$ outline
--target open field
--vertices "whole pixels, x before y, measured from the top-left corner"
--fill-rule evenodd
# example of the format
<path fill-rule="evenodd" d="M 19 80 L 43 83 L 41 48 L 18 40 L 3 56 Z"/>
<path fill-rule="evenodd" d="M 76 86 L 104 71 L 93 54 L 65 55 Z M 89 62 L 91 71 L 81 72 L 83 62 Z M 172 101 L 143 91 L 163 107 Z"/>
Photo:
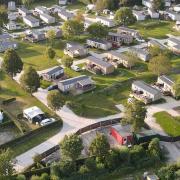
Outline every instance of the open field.
<path fill-rule="evenodd" d="M 180 136 L 180 117 L 174 117 L 169 114 L 170 113 L 164 112 L 159 112 L 155 114 L 154 115 L 155 119 L 156 117 L 156 122 L 160 125 L 167 134 L 173 136 Z"/>
<path fill-rule="evenodd" d="M 146 39 L 151 37 L 160 39 L 168 37 L 165 35 L 167 34 L 180 35 L 180 33 L 173 29 L 173 27 L 175 24 L 175 23 L 171 21 L 167 21 L 151 20 L 147 20 L 140 22 L 136 22 L 136 23 L 128 27 L 138 30 L 139 30 L 140 34 Z"/>

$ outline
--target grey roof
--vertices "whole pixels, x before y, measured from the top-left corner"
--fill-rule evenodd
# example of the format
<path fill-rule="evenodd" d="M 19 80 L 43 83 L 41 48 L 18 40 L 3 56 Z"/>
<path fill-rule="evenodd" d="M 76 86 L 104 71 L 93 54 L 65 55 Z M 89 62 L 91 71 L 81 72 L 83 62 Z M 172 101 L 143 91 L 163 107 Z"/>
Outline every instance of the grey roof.
<path fill-rule="evenodd" d="M 10 39 L 10 35 L 8 34 L 1 34 L 0 37 L 0 41 L 3 40 Z"/>
<path fill-rule="evenodd" d="M 86 58 L 88 60 L 93 63 L 102 67 L 103 67 L 107 68 L 112 66 L 110 63 L 106 62 L 101 59 L 99 59 L 93 56 L 90 56 Z"/>
<path fill-rule="evenodd" d="M 102 44 L 108 44 L 109 42 L 105 40 L 99 39 L 92 38 L 88 39 L 88 40 Z"/>
<path fill-rule="evenodd" d="M 122 37 L 122 38 L 127 37 L 131 37 L 133 36 L 126 34 L 124 34 L 120 33 L 122 34 L 118 33 L 110 32 L 107 34 L 110 36 Z"/>
<path fill-rule="evenodd" d="M 170 78 L 170 77 L 163 75 L 159 77 L 159 79 L 170 86 L 173 86 L 174 85 L 174 81 L 171 79 Z"/>
<path fill-rule="evenodd" d="M 178 44 L 176 45 L 180 45 L 180 41 L 178 39 L 174 38 L 169 38 L 168 40 L 172 42 Z"/>
<path fill-rule="evenodd" d="M 161 49 L 165 49 L 165 46 L 164 46 L 156 40 L 150 40 L 149 43 L 155 46 L 157 46 L 161 48 Z"/>
<path fill-rule="evenodd" d="M 86 78 L 88 79 L 85 79 L 78 81 L 79 84 L 83 86 L 90 85 L 88 84 L 93 84 L 93 82 L 90 78 Z"/>
<path fill-rule="evenodd" d="M 128 136 L 132 135 L 131 130 L 131 126 L 129 125 L 123 126 L 119 124 L 115 125 L 113 125 L 112 128 L 113 128 L 122 136 Z"/>
<path fill-rule="evenodd" d="M 52 68 L 47 72 L 46 73 L 46 74 L 51 75 L 52 75 L 57 72 L 62 70 L 63 68 L 59 66 L 54 66 L 56 67 Z"/>
<path fill-rule="evenodd" d="M 97 16 L 96 19 L 99 19 L 110 22 L 115 22 L 111 19 L 106 18 L 108 17 L 99 16 Z"/>
<path fill-rule="evenodd" d="M 65 10 L 62 10 L 57 13 L 60 14 L 68 18 L 73 18 L 74 16 L 74 14 Z"/>
<path fill-rule="evenodd" d="M 80 81 L 90 78 L 89 77 L 85 75 L 81 75 L 83 76 L 80 76 L 68 79 L 61 81 L 57 82 L 60 83 L 65 86 L 65 85 L 69 85 L 77 82 Z"/>
<path fill-rule="evenodd" d="M 33 23 L 39 22 L 39 19 L 34 18 L 34 17 L 30 15 L 28 16 L 23 17 Z"/>
<path fill-rule="evenodd" d="M 48 14 L 42 13 L 44 14 L 40 14 L 40 16 L 42 16 L 47 19 L 49 20 L 55 17 L 51 16 Z"/>
<path fill-rule="evenodd" d="M 135 81 L 132 83 L 136 86 L 137 86 L 142 89 L 151 94 L 155 95 L 161 92 L 156 89 L 152 87 L 143 81 Z"/>
<path fill-rule="evenodd" d="M 7 48 L 11 45 L 13 45 L 18 44 L 16 42 L 6 41 L 2 41 L 1 43 L 0 41 L 0 46 Z"/>
<path fill-rule="evenodd" d="M 18 9 L 24 12 L 24 13 L 29 14 L 31 13 L 29 10 L 24 7 L 22 7 Z"/>
<path fill-rule="evenodd" d="M 133 47 L 129 48 L 129 51 L 139 54 L 146 56 L 149 55 L 149 52 L 148 52 L 144 50 L 139 48 L 138 48 Z"/>

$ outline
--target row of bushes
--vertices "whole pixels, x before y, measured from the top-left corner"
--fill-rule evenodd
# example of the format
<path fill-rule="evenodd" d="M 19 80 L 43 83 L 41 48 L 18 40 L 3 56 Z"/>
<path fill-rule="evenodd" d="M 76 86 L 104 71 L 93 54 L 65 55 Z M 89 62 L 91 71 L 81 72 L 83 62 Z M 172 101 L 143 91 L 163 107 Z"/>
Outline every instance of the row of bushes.
<path fill-rule="evenodd" d="M 5 149 L 10 147 L 17 146 L 17 145 L 22 143 L 28 140 L 28 139 L 38 135 L 39 134 L 40 134 L 46 129 L 52 129 L 53 131 L 53 127 L 62 126 L 62 121 L 60 120 L 58 120 L 46 126 L 41 127 L 35 130 L 29 132 L 24 135 L 23 135 L 8 142 L 4 144 L 0 145 L 0 149 Z"/>

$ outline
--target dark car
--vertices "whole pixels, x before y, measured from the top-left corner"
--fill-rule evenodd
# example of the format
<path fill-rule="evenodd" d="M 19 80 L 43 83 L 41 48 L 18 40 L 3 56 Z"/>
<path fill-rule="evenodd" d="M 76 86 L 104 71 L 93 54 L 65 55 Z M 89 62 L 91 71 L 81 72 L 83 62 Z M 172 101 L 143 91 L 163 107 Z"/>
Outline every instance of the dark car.
<path fill-rule="evenodd" d="M 47 90 L 49 91 L 53 90 L 58 89 L 58 85 L 52 85 L 48 87 Z"/>

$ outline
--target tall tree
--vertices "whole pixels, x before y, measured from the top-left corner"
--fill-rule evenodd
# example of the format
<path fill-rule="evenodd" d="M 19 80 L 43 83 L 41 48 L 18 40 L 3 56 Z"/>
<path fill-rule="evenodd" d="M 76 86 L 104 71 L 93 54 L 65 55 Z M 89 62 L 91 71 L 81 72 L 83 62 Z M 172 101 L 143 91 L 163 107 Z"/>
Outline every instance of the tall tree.
<path fill-rule="evenodd" d="M 87 29 L 87 31 L 92 37 L 99 38 L 103 38 L 107 36 L 108 34 L 108 27 L 105 26 L 100 23 L 95 23 L 91 24 Z"/>
<path fill-rule="evenodd" d="M 70 68 L 73 63 L 73 60 L 70 56 L 66 55 L 64 55 L 61 60 L 61 64 L 64 65 L 64 66 L 69 68 L 69 66 Z"/>
<path fill-rule="evenodd" d="M 165 7 L 165 0 L 153 0 L 152 5 L 154 6 L 152 8 L 155 10 L 163 10 Z"/>
<path fill-rule="evenodd" d="M 10 176 L 12 175 L 14 171 L 12 161 L 12 151 L 9 149 L 5 150 L 0 150 L 0 179 L 2 178 L 3 180 L 3 176 Z"/>
<path fill-rule="evenodd" d="M 48 47 L 46 50 L 46 54 L 49 60 L 50 59 L 54 59 L 56 54 L 56 53 L 53 49 L 52 47 Z"/>
<path fill-rule="evenodd" d="M 47 102 L 48 106 L 54 110 L 58 110 L 64 105 L 65 101 L 64 97 L 62 96 L 58 90 L 52 90 L 54 91 L 50 91 L 48 94 L 47 98 Z"/>
<path fill-rule="evenodd" d="M 123 121 L 123 122 L 132 124 L 132 128 L 133 132 L 137 132 L 141 129 L 140 128 L 144 126 L 144 120 L 146 116 L 147 111 L 143 103 L 139 101 L 135 101 L 132 103 L 130 103 L 126 105 L 125 111 L 125 115 Z"/>
<path fill-rule="evenodd" d="M 167 56 L 165 56 L 162 54 L 159 55 L 154 57 L 150 60 L 150 61 L 148 65 L 148 69 L 153 73 L 159 76 L 159 75 L 168 73 L 169 71 L 170 73 L 171 67 L 171 63 Z"/>
<path fill-rule="evenodd" d="M 8 22 L 8 16 L 7 9 L 5 5 L 0 5 L 0 27 L 4 27 L 2 26 Z"/>
<path fill-rule="evenodd" d="M 40 86 L 40 78 L 38 74 L 35 69 L 30 66 L 30 67 L 27 68 L 21 76 L 20 78 L 20 82 L 23 88 L 27 90 L 27 91 L 31 93 L 37 91 L 37 90 Z"/>
<path fill-rule="evenodd" d="M 63 34 L 65 38 L 70 38 L 74 36 L 77 36 L 83 33 L 84 29 L 84 27 L 83 23 L 76 20 L 67 20 L 69 21 L 65 21 L 62 27 Z"/>
<path fill-rule="evenodd" d="M 128 52 L 127 54 L 128 58 L 128 62 L 130 69 L 131 70 L 134 65 L 138 62 L 138 58 L 136 54 L 131 52 Z"/>
<path fill-rule="evenodd" d="M 46 35 L 46 36 L 49 41 L 51 45 L 52 47 L 53 45 L 54 39 L 56 38 L 56 34 L 54 30 L 52 29 L 48 31 Z"/>
<path fill-rule="evenodd" d="M 69 136 L 66 135 L 60 144 L 60 147 L 62 156 L 73 161 L 74 161 L 79 158 L 80 154 L 81 156 L 81 152 L 83 149 L 83 145 L 82 140 L 78 135 L 74 134 L 73 135 L 69 135 Z"/>
<path fill-rule="evenodd" d="M 79 9 L 76 13 L 76 17 L 75 15 L 74 20 L 75 20 L 79 22 L 84 22 L 85 18 L 84 20 L 84 15 L 83 14 Z"/>
<path fill-rule="evenodd" d="M 178 99 L 180 96 L 180 79 L 177 79 L 174 84 L 173 87 L 174 93 L 176 98 Z"/>
<path fill-rule="evenodd" d="M 124 7 L 120 8 L 120 9 L 116 11 L 115 16 L 114 18 L 117 23 L 120 24 L 125 25 L 129 25 L 135 22 L 136 20 L 133 14 L 131 9 L 127 7 Z"/>
<path fill-rule="evenodd" d="M 96 137 L 95 138 L 91 143 L 90 148 L 89 146 L 90 155 L 96 156 L 98 160 L 98 161 L 103 162 L 105 162 L 105 160 L 109 152 L 110 148 L 109 142 L 108 141 L 105 135 L 103 134 L 98 133 Z"/>
<path fill-rule="evenodd" d="M 21 59 L 18 54 L 17 54 L 15 50 L 11 49 L 9 49 L 5 52 L 4 57 L 4 59 L 2 65 L 3 70 L 4 70 L 9 74 L 12 76 L 15 76 L 16 74 L 21 72 L 23 68 L 23 63 Z"/>

